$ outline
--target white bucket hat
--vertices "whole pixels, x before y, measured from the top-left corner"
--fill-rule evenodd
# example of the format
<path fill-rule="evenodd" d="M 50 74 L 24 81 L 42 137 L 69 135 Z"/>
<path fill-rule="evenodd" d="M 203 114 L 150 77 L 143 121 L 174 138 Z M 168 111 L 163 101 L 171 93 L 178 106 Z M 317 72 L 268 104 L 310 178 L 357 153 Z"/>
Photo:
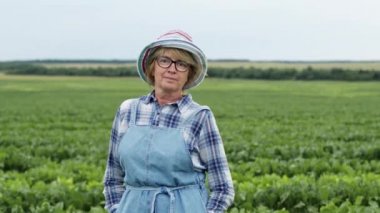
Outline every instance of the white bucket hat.
<path fill-rule="evenodd" d="M 207 72 L 207 60 L 205 55 L 200 48 L 195 45 L 192 40 L 191 36 L 185 32 L 178 30 L 172 30 L 162 35 L 155 41 L 146 46 L 142 51 L 138 59 L 137 64 L 137 70 L 139 75 L 141 79 L 148 83 L 148 84 L 153 85 L 153 83 L 146 77 L 147 60 L 152 52 L 152 50 L 158 47 L 164 47 L 181 49 L 187 51 L 192 54 L 196 61 L 200 66 L 194 70 L 196 74 L 191 82 L 189 82 L 185 85 L 184 89 L 189 89 L 198 86 L 203 80 Z"/>

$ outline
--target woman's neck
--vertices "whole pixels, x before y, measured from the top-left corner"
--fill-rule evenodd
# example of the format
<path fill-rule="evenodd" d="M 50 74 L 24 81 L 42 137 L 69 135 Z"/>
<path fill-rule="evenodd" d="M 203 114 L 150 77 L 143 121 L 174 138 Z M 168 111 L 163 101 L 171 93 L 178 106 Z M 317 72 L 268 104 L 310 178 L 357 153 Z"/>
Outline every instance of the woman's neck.
<path fill-rule="evenodd" d="M 173 103 L 181 99 L 182 97 L 182 91 L 174 92 L 168 92 L 157 90 L 155 90 L 155 96 L 159 104 L 159 105 L 163 106 L 162 105 Z"/>

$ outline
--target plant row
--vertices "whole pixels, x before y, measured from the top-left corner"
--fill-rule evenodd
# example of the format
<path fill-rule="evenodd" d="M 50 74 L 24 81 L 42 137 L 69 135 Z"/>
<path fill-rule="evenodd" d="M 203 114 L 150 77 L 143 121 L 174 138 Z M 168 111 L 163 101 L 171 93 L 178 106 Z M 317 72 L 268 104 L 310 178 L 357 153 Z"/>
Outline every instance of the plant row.
<path fill-rule="evenodd" d="M 367 174 L 358 175 L 354 176 L 350 175 L 344 175 L 326 174 L 317 179 L 309 176 L 300 175 L 290 178 L 286 176 L 270 175 L 266 175 L 258 177 L 254 177 L 249 181 L 235 181 L 235 187 L 236 193 L 234 205 L 239 209 L 243 209 L 248 212 L 251 212 L 259 206 L 263 206 L 275 210 L 287 209 L 290 212 L 299 213 L 314 212 L 335 212 L 332 210 L 337 210 L 339 206 L 344 205 L 353 204 L 361 208 L 366 207 L 370 209 L 379 206 L 380 202 L 380 174 L 367 173 Z M 235 178 L 242 174 L 232 173 Z"/>
<path fill-rule="evenodd" d="M 0 212 L 85 212 L 98 210 L 99 213 L 103 205 L 102 190 L 102 186 L 97 178 L 87 179 L 91 181 L 75 181 L 75 172 L 66 169 L 65 171 L 71 171 L 66 174 L 58 168 L 51 168 L 51 166 L 37 169 L 43 174 L 32 174 L 38 171 L 31 171 L 27 173 L 9 172 L 4 173 L 0 171 Z M 98 175 L 93 168 L 87 168 L 94 172 L 93 176 Z M 47 183 L 46 178 L 51 178 Z M 43 176 L 48 174 L 48 177 Z"/>

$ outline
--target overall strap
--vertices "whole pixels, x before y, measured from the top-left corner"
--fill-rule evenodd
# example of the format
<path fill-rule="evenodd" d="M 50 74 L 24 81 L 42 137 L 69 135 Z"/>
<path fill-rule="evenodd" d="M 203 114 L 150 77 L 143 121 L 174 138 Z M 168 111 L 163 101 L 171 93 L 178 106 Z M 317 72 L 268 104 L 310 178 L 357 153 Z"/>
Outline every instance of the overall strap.
<path fill-rule="evenodd" d="M 187 114 L 181 123 L 181 126 L 184 127 L 188 124 L 190 124 L 193 120 L 196 114 L 197 114 L 203 110 L 209 110 L 211 109 L 207 106 L 201 106 L 195 110 L 188 115 Z"/>
<path fill-rule="evenodd" d="M 139 99 L 136 99 L 132 101 L 131 106 L 131 115 L 129 123 L 130 126 L 134 126 L 136 123 L 137 115 L 137 111 L 139 103 Z"/>

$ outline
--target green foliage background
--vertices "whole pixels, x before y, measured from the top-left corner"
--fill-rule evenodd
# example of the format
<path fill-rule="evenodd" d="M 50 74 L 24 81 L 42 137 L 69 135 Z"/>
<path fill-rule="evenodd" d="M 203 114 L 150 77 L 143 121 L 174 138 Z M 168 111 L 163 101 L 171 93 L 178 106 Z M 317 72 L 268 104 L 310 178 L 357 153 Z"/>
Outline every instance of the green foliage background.
<path fill-rule="evenodd" d="M 204 84 L 190 91 L 196 101 L 211 107 L 215 115 L 223 138 L 233 177 L 236 191 L 235 203 L 228 212 L 379 212 L 380 196 L 380 113 L 380 84 L 375 82 L 297 81 L 231 80 L 206 79 Z M 147 94 L 150 89 L 138 78 L 64 77 L 12 76 L 0 75 L 0 212 L 103 212 L 102 180 L 108 148 L 108 140 L 113 117 L 119 104 L 125 99 Z"/>
<path fill-rule="evenodd" d="M 264 64 L 256 62 L 241 62 L 237 63 L 217 62 L 211 62 L 208 68 L 208 76 L 211 77 L 231 79 L 254 79 L 277 80 L 333 80 L 356 81 L 380 81 L 380 68 L 379 62 L 374 61 L 373 64 L 367 62 L 347 63 L 336 64 L 331 62 L 317 63 L 299 63 L 301 62 Z M 62 61 L 59 63 L 52 61 L 45 61 L 45 63 L 36 61 L 0 62 L 0 72 L 4 72 L 9 74 L 26 75 L 40 75 L 63 76 L 138 76 L 136 70 L 135 63 L 118 63 L 110 61 L 105 61 L 102 63 L 95 61 L 89 62 L 88 64 L 74 63 Z"/>

